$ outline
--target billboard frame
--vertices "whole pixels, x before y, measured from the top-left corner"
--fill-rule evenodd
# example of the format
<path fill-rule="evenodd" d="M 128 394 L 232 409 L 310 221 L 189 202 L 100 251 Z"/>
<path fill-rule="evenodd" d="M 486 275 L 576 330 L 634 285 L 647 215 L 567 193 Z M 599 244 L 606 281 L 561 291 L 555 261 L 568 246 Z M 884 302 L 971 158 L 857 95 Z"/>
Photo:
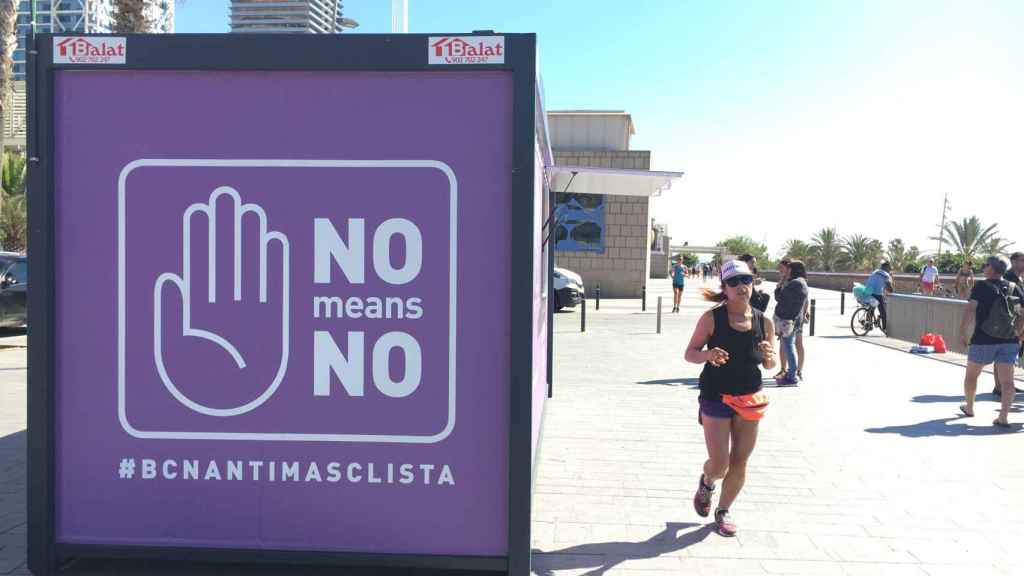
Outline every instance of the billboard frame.
<path fill-rule="evenodd" d="M 28 206 L 30 254 L 29 281 L 33 287 L 28 296 L 32 327 L 28 336 L 28 433 L 27 438 L 28 566 L 35 575 L 55 574 L 61 565 L 75 558 L 183 560 L 218 562 L 325 564 L 361 567 L 475 570 L 520 575 L 530 571 L 532 367 L 533 262 L 538 256 L 532 249 L 534 218 L 534 157 L 537 123 L 537 55 L 535 34 L 501 34 L 483 32 L 446 34 L 271 35 L 249 34 L 30 34 L 27 44 Z M 509 71 L 512 75 L 512 208 L 509 215 L 511 226 L 511 298 L 507 305 L 510 322 L 510 346 L 507 514 L 508 553 L 503 556 L 469 556 L 223 548 L 127 546 L 68 544 L 56 542 L 56 444 L 55 335 L 57 330 L 55 244 L 55 135 L 54 96 L 56 73 L 69 70 L 224 71 Z M 506 53 L 503 64 L 428 65 L 429 36 L 500 36 L 505 39 Z M 54 64 L 53 37 L 126 38 L 127 52 L 125 64 Z M 542 268 L 550 270 L 550 259 Z"/>

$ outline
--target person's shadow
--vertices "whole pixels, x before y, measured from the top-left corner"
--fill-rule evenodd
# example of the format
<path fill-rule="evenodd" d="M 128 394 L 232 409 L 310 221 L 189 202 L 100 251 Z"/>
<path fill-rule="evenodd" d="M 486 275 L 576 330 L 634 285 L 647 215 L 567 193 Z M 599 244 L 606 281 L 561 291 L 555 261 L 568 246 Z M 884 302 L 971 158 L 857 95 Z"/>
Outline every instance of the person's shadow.
<path fill-rule="evenodd" d="M 713 530 L 715 524 L 707 524 L 698 529 L 679 535 L 679 531 L 702 525 L 693 523 L 682 523 L 668 522 L 664 530 L 643 541 L 637 542 L 609 542 L 584 544 L 553 551 L 532 550 L 533 558 L 533 573 L 539 576 L 556 576 L 556 571 L 591 569 L 580 576 L 598 576 L 626 561 L 648 559 L 684 549 L 705 539 Z"/>
<path fill-rule="evenodd" d="M 1020 424 L 1012 423 L 1010 428 L 1002 428 L 991 425 L 978 426 L 968 423 L 952 423 L 960 419 L 964 416 L 957 416 L 932 420 L 913 424 L 864 429 L 867 433 L 890 434 L 898 434 L 902 436 L 911 438 L 930 437 L 984 436 L 997 435 L 1009 433 L 1020 432 L 1022 427 Z"/>

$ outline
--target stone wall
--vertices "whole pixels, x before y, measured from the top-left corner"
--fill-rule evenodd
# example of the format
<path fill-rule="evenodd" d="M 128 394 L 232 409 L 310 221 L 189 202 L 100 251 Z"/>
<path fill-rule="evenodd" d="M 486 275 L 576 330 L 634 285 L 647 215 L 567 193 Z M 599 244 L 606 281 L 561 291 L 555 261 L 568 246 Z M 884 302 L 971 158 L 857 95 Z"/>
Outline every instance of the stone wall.
<path fill-rule="evenodd" d="M 850 292 L 855 282 L 863 284 L 866 280 L 870 273 L 866 272 L 850 273 L 808 272 L 807 277 L 808 286 L 815 288 Z M 913 294 L 920 290 L 919 274 L 894 274 L 896 293 Z M 765 279 L 771 281 L 778 281 L 778 272 L 773 269 L 767 270 L 763 269 L 758 272 Z M 955 275 L 940 275 L 940 281 L 947 287 L 952 289 L 955 281 Z M 981 277 L 975 280 L 980 281 Z"/>
<path fill-rule="evenodd" d="M 600 285 L 603 298 L 640 298 L 650 272 L 650 245 L 652 237 L 650 221 L 650 199 L 646 197 L 636 197 L 607 195 L 605 205 L 604 253 L 555 251 L 556 266 L 568 269 L 579 274 L 583 279 L 588 295 Z M 566 151 L 554 150 L 555 165 L 566 165 L 647 170 L 650 166 L 650 151 Z"/>
<path fill-rule="evenodd" d="M 887 301 L 888 333 L 890 337 L 916 343 L 924 333 L 942 334 L 948 350 L 960 353 L 966 353 L 966 347 L 961 344 L 959 337 L 959 328 L 963 313 L 967 305 L 966 301 L 953 299 L 899 294 L 889 295 Z M 968 324 L 968 334 L 973 333 L 973 321 Z"/>

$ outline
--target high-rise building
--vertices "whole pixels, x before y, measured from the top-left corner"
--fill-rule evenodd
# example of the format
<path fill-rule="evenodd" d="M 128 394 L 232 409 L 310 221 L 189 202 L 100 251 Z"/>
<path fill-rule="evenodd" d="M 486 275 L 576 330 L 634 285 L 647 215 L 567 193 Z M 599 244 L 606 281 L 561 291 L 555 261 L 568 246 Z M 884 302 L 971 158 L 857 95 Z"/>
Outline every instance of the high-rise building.
<path fill-rule="evenodd" d="M 35 2 L 35 21 L 37 33 L 108 33 L 112 31 L 114 20 L 114 0 L 21 0 L 18 7 L 17 31 L 18 35 L 17 46 L 13 54 L 13 68 L 14 78 L 6 108 L 9 112 L 3 117 L 4 147 L 23 147 L 25 143 L 25 69 L 26 63 L 25 50 L 27 34 L 32 27 L 31 4 Z M 147 18 L 152 24 L 151 32 L 174 32 L 174 0 L 155 0 L 147 5 Z"/>
<path fill-rule="evenodd" d="M 345 28 L 355 26 L 354 21 L 342 18 L 342 0 L 231 0 L 230 17 L 231 31 L 245 33 L 316 33 L 320 34 L 339 33 Z"/>
<path fill-rule="evenodd" d="M 36 32 L 41 33 L 49 32 L 58 33 L 64 32 L 87 33 L 108 33 L 112 31 L 114 19 L 114 0 L 34 0 L 36 5 Z M 21 0 L 18 9 L 18 44 L 13 56 L 15 80 L 23 80 L 25 75 L 25 38 L 31 27 L 31 0 Z M 152 32 L 174 32 L 174 0 L 159 0 L 151 3 L 147 6 L 149 21 L 153 22 Z"/>

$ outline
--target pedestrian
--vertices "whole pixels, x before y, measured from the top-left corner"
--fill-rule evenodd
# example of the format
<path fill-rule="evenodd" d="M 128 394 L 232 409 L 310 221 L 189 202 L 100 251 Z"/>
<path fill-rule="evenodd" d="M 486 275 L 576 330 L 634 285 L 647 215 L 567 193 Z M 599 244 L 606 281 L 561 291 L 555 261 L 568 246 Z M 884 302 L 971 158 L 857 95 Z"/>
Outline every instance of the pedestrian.
<path fill-rule="evenodd" d="M 1003 276 L 1003 279 L 1014 284 L 1017 298 L 1019 302 L 1024 303 L 1024 285 L 1021 281 L 1021 275 L 1024 274 L 1024 253 L 1020 252 L 1014 252 L 1010 258 L 1010 266 Z M 994 371 L 993 373 L 995 382 L 993 393 L 996 397 L 1001 396 L 1002 388 L 999 373 Z M 1018 351 L 1017 361 L 1019 362 L 1021 357 L 1024 352 L 1024 339 L 1022 339 L 1022 343 Z M 1015 392 L 1024 392 L 1024 390 L 1015 387 Z"/>
<path fill-rule="evenodd" d="M 686 268 L 682 261 L 682 256 L 676 258 L 672 268 L 673 298 L 673 307 L 672 312 L 677 314 L 680 310 L 680 306 L 682 294 L 685 287 L 685 280 Z"/>
<path fill-rule="evenodd" d="M 782 291 L 788 278 L 789 270 L 790 258 L 784 257 L 779 262 L 777 266 L 777 271 L 779 275 L 779 279 L 774 290 L 774 296 L 777 308 L 780 300 Z M 785 374 L 787 370 L 786 362 L 786 358 L 784 354 L 780 354 L 779 359 L 779 371 L 773 376 L 776 380 L 781 379 Z M 776 329 L 776 334 L 780 341 L 780 350 L 781 348 L 781 339 Z M 775 316 L 772 320 L 775 321 Z"/>
<path fill-rule="evenodd" d="M 799 381 L 797 374 L 799 366 L 795 341 L 797 334 L 797 327 L 803 316 L 809 291 L 806 281 L 806 269 L 802 261 L 793 260 L 789 262 L 787 278 L 785 285 L 779 294 L 775 312 L 776 321 L 775 332 L 781 336 L 781 351 L 786 360 L 786 371 L 781 378 L 776 380 L 779 385 L 797 385 Z"/>
<path fill-rule="evenodd" d="M 747 264 L 754 276 L 755 280 L 751 290 L 750 303 L 752 307 L 764 313 L 770 301 L 770 296 L 766 293 L 757 287 L 763 282 L 759 275 L 756 262 L 756 258 L 750 254 L 742 254 L 739 259 Z"/>
<path fill-rule="evenodd" d="M 722 491 L 714 516 L 717 532 L 724 536 L 735 536 L 738 528 L 728 512 L 745 483 L 747 463 L 756 443 L 759 421 L 768 405 L 768 398 L 762 391 L 761 367 L 771 370 L 775 365 L 772 323 L 765 322 L 763 314 L 749 305 L 754 275 L 745 262 L 734 260 L 722 266 L 720 291 L 703 290 L 704 298 L 719 304 L 700 317 L 684 355 L 688 362 L 704 365 L 700 378 L 700 388 L 698 421 L 703 427 L 708 457 L 704 464 L 693 503 L 698 516 L 706 517 L 710 514 L 717 481 L 722 480 Z"/>
<path fill-rule="evenodd" d="M 972 266 L 969 260 L 964 260 L 956 276 L 955 283 L 955 291 L 960 299 L 967 299 L 974 285 L 974 275 Z"/>
<path fill-rule="evenodd" d="M 934 295 L 936 286 L 939 276 L 939 272 L 935 265 L 934 259 L 928 259 L 926 266 L 921 270 L 920 279 L 921 293 L 927 295 Z"/>
<path fill-rule="evenodd" d="M 973 416 L 978 377 L 986 365 L 993 364 L 1002 388 L 1000 412 L 993 425 L 1004 428 L 1009 427 L 1008 414 L 1014 400 L 1013 369 L 1019 350 L 1021 337 L 1024 333 L 1016 287 L 1002 278 L 1008 267 L 1005 260 L 997 256 L 989 256 L 983 269 L 984 281 L 976 283 L 971 293 L 960 323 L 960 340 L 968 349 L 968 362 L 965 373 L 964 384 L 965 403 L 960 406 L 961 413 L 967 416 Z M 968 338 L 967 327 L 973 319 L 974 333 Z"/>
<path fill-rule="evenodd" d="M 891 275 L 891 266 L 888 261 L 883 261 L 879 266 L 868 278 L 865 282 L 865 287 L 878 302 L 878 309 L 882 326 L 882 330 L 887 333 L 887 304 L 885 295 L 895 290 L 893 279 Z"/>

